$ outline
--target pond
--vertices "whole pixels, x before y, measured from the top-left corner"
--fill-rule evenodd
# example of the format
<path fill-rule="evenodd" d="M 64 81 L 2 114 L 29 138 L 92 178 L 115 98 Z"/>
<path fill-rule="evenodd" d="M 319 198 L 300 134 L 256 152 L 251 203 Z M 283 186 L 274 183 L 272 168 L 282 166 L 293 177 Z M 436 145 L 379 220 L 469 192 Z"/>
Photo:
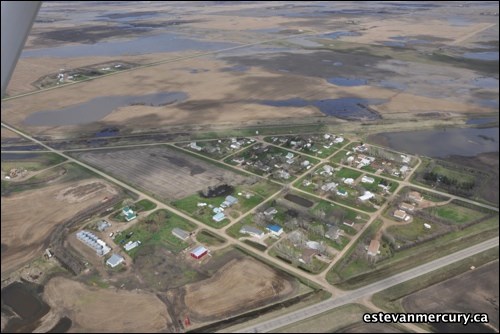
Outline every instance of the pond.
<path fill-rule="evenodd" d="M 435 158 L 445 158 L 452 155 L 469 156 L 475 156 L 480 153 L 489 152 L 498 152 L 499 136 L 499 127 L 492 127 L 490 128 L 451 128 L 440 130 L 433 130 L 383 133 L 369 136 L 368 141 L 373 143 L 382 145 L 400 151 L 427 156 Z"/>
<path fill-rule="evenodd" d="M 329 116 L 334 116 L 339 118 L 352 120 L 367 119 L 379 119 L 380 115 L 368 106 L 384 103 L 387 100 L 381 99 L 367 99 L 352 97 L 344 97 L 346 98 L 328 99 L 311 101 L 298 98 L 294 98 L 286 100 L 270 100 L 260 101 L 261 104 L 278 107 L 298 107 L 313 106 L 319 109 L 323 113 Z"/>
<path fill-rule="evenodd" d="M 153 94 L 138 96 L 104 96 L 98 97 L 86 102 L 70 106 L 56 110 L 49 110 L 36 112 L 31 114 L 24 120 L 24 124 L 35 126 L 53 126 L 82 124 L 95 122 L 100 120 L 118 108 L 133 105 L 140 105 L 161 106 L 185 100 L 188 95 L 182 92 L 163 92 Z"/>
<path fill-rule="evenodd" d="M 497 51 L 488 51 L 484 52 L 471 52 L 465 53 L 462 55 L 464 58 L 471 59 L 489 61 L 499 61 L 499 52 Z"/>
<path fill-rule="evenodd" d="M 337 77 L 333 77 L 326 80 L 330 83 L 339 86 L 357 86 L 364 85 L 368 84 L 366 79 L 358 78 L 353 78 Z"/>

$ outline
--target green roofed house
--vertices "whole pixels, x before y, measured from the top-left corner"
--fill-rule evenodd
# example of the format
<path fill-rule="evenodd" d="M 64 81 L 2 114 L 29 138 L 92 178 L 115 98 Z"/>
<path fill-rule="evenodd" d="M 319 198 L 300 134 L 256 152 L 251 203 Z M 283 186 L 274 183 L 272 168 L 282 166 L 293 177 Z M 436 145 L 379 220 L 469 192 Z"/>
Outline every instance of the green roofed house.
<path fill-rule="evenodd" d="M 131 210 L 128 206 L 123 208 L 122 212 L 124 215 L 127 222 L 129 222 L 137 217 L 137 215 L 133 212 L 132 208 Z"/>

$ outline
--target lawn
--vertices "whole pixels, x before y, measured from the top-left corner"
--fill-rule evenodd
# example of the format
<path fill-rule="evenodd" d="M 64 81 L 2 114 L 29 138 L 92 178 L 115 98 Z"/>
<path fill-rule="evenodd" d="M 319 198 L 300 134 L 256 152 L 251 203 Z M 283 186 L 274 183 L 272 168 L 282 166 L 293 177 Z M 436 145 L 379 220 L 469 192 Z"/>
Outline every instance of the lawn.
<path fill-rule="evenodd" d="M 17 156 L 14 154 L 9 154 L 9 158 L 5 160 L 2 155 L 1 169 L 8 174 L 10 170 L 14 168 L 23 168 L 29 171 L 36 171 L 41 170 L 60 163 L 66 160 L 65 158 L 57 154 L 53 153 L 34 153 L 32 154 L 28 154 L 28 157 L 24 159 L 17 159 L 11 158 Z"/>
<path fill-rule="evenodd" d="M 452 202 L 442 206 L 426 208 L 425 211 L 429 212 L 438 217 L 446 220 L 450 222 L 459 224 L 466 223 L 473 221 L 482 217 L 487 214 L 470 208 L 469 208 L 456 204 L 452 200 Z"/>
<path fill-rule="evenodd" d="M 134 205 L 138 212 L 139 211 L 149 211 L 154 209 L 158 206 L 156 204 L 146 199 L 144 199 L 135 203 Z"/>
<path fill-rule="evenodd" d="M 377 193 L 379 193 L 384 192 L 382 188 L 378 186 L 381 182 L 385 185 L 389 185 L 389 192 L 393 193 L 397 188 L 399 185 L 399 183 L 395 181 L 383 178 L 370 175 L 365 176 L 370 177 L 376 180 L 372 183 L 366 183 L 360 182 L 359 184 L 364 188 L 369 191 Z"/>
<path fill-rule="evenodd" d="M 466 173 L 461 173 L 460 171 L 444 167 L 445 166 L 437 165 L 432 170 L 432 172 L 439 175 L 444 176 L 451 180 L 455 180 L 459 183 L 465 183 L 474 182 L 475 178 L 471 175 Z"/>
<path fill-rule="evenodd" d="M 210 232 L 206 230 L 202 229 L 196 235 L 196 240 L 199 242 L 208 246 L 218 246 L 223 245 L 226 241 L 225 239 Z"/>
<path fill-rule="evenodd" d="M 128 253 L 133 257 L 134 257 L 136 250 L 146 244 L 160 244 L 176 254 L 190 245 L 186 242 L 181 240 L 172 234 L 173 228 L 177 227 L 189 232 L 196 230 L 196 225 L 173 213 L 163 209 L 160 209 L 150 214 L 147 218 L 142 220 L 132 227 L 116 235 L 115 240 L 122 245 L 128 241 L 129 240 L 135 241 L 139 240 L 142 244 Z M 127 241 L 126 234 L 129 235 L 133 232 L 132 236 Z M 122 244 L 122 240 L 126 240 L 123 244 Z"/>
<path fill-rule="evenodd" d="M 357 179 L 360 175 L 361 177 L 362 173 L 358 171 L 351 169 L 342 167 L 339 171 L 338 171 L 334 173 L 335 177 L 340 178 L 350 178 Z"/>
<path fill-rule="evenodd" d="M 266 181 L 262 181 L 250 186 L 244 185 L 236 187 L 232 195 L 238 199 L 238 202 L 229 208 L 226 208 L 226 216 L 236 217 L 250 210 L 261 203 L 272 194 L 280 189 L 278 185 Z M 212 218 L 215 214 L 213 208 L 220 206 L 226 197 L 220 197 L 206 198 L 202 197 L 198 194 L 194 194 L 182 199 L 172 202 L 173 205 L 186 213 L 208 225 L 216 228 L 220 228 L 228 224 L 231 221 L 227 218 L 219 222 L 215 222 Z M 199 207 L 197 203 L 207 203 L 207 206 Z"/>
<path fill-rule="evenodd" d="M 340 164 L 342 159 L 344 159 L 348 157 L 348 155 L 346 155 L 348 152 L 349 151 L 341 150 L 335 154 L 331 159 L 330 157 L 330 161 L 334 163 Z"/>

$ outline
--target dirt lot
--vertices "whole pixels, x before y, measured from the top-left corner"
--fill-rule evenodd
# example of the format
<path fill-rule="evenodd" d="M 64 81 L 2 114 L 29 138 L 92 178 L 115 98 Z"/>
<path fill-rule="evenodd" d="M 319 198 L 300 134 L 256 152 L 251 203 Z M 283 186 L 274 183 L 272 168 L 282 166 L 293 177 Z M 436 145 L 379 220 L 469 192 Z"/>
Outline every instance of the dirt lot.
<path fill-rule="evenodd" d="M 293 294 L 297 287 L 295 283 L 288 280 L 268 266 L 249 258 L 239 260 L 231 260 L 211 278 L 186 286 L 184 301 L 189 310 L 191 321 L 212 321 L 216 318 L 220 319 L 267 304 L 271 301 L 277 301 Z"/>
<path fill-rule="evenodd" d="M 143 292 L 118 290 L 113 288 L 107 289 L 91 288 L 81 283 L 58 277 L 53 279 L 45 286 L 44 300 L 52 307 L 52 311 L 64 314 L 73 320 L 72 332 L 137 332 L 141 333 L 148 332 L 157 332 L 166 330 L 171 322 L 165 305 L 153 294 Z"/>
<path fill-rule="evenodd" d="M 2 276 L 6 273 L 41 255 L 52 230 L 59 224 L 81 211 L 100 202 L 104 198 L 118 193 L 110 184 L 98 179 L 85 179 L 87 180 L 65 182 L 55 181 L 33 190 L 12 193 L 8 196 L 1 196 L 1 235 L 2 251 L 1 255 L 2 263 Z"/>
<path fill-rule="evenodd" d="M 499 273 L 498 260 L 491 263 L 420 291 L 405 297 L 402 301 L 402 305 L 407 312 L 458 312 L 475 313 L 484 312 L 488 313 L 490 323 L 488 327 L 493 328 L 497 333 L 499 328 L 499 317 L 498 313 L 499 297 L 498 277 Z M 483 324 L 470 324 L 465 328 L 460 324 L 436 324 L 433 329 L 438 332 L 474 332 L 482 332 L 488 329 Z"/>
<path fill-rule="evenodd" d="M 212 185 L 227 183 L 234 185 L 243 183 L 244 177 L 190 156 L 173 150 L 167 147 L 150 147 L 141 149 L 127 150 L 99 151 L 79 153 L 78 157 L 88 163 L 106 171 L 125 181 L 133 184 L 166 200 L 180 199 Z"/>

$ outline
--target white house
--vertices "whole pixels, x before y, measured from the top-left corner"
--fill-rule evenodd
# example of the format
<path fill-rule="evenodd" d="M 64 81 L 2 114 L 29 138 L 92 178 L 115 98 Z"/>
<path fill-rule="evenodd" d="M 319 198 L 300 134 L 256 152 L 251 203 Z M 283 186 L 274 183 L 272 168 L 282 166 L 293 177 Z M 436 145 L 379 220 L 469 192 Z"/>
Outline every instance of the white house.
<path fill-rule="evenodd" d="M 370 177 L 369 177 L 365 175 L 365 176 L 362 177 L 361 182 L 366 183 L 372 184 L 375 180 L 374 178 Z"/>
<path fill-rule="evenodd" d="M 370 199 L 374 197 L 375 195 L 369 191 L 365 191 L 365 193 L 361 196 L 358 197 L 358 199 L 362 200 L 360 201 L 365 201 Z"/>

